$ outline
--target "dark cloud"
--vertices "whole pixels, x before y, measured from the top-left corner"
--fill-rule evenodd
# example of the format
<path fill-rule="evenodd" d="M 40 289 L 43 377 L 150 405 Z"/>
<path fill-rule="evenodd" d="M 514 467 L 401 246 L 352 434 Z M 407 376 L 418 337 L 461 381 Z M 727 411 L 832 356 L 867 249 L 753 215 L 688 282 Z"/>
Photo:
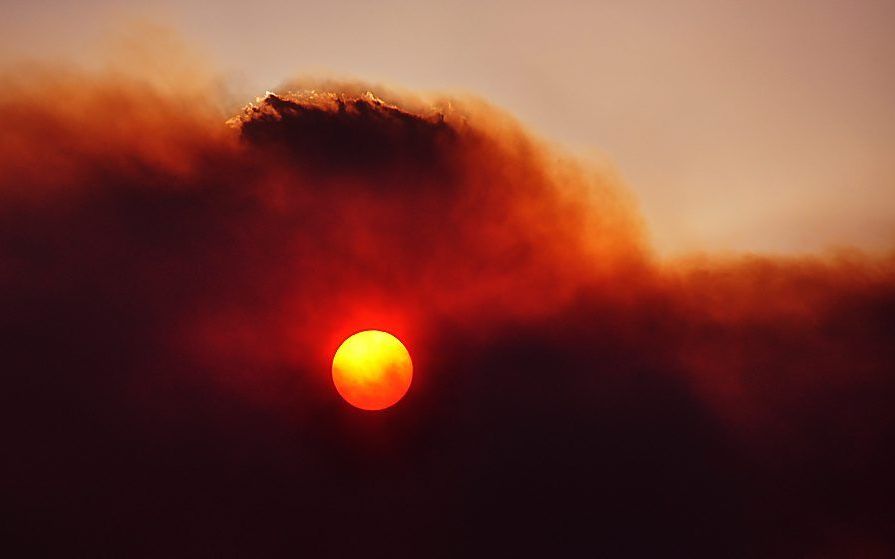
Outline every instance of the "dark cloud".
<path fill-rule="evenodd" d="M 249 143 L 292 157 L 292 161 L 306 170 L 315 170 L 327 177 L 334 175 L 360 175 L 368 188 L 375 186 L 374 175 L 378 172 L 389 178 L 401 177 L 428 183 L 432 175 L 449 179 L 458 148 L 458 132 L 444 122 L 444 115 L 436 114 L 429 118 L 407 112 L 385 103 L 369 94 L 362 96 L 316 94 L 300 99 L 268 94 L 258 106 L 251 106 L 232 122 L 238 126 L 242 137 Z M 385 181 L 380 188 L 386 190 L 395 186 Z"/>
<path fill-rule="evenodd" d="M 134 84 L 82 79 L 47 82 L 0 96 L 0 330 L 5 348 L 3 499 L 12 513 L 6 542 L 38 555 L 265 556 L 290 551 L 315 556 L 607 555 L 611 556 L 882 557 L 893 554 L 893 493 L 895 260 L 850 254 L 820 258 L 752 258 L 659 263 L 652 258 L 636 211 L 621 188 L 529 136 L 508 117 L 475 102 L 380 99 L 350 86 L 335 92 L 269 95 L 227 123 L 198 96 L 178 97 Z M 415 383 L 402 403 L 382 414 L 347 407 L 331 386 L 328 362 L 337 344 L 354 330 L 386 328 L 406 341 L 415 360 Z"/>

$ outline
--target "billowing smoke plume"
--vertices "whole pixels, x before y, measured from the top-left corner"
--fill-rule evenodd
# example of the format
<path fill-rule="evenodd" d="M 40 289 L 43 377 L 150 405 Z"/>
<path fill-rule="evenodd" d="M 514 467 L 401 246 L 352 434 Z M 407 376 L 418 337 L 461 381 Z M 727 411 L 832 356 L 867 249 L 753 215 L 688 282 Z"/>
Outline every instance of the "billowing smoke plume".
<path fill-rule="evenodd" d="M 826 257 L 711 259 L 660 264 L 651 254 L 638 213 L 623 188 L 530 135 L 509 117 L 477 101 L 412 99 L 355 86 L 269 94 L 227 121 L 211 99 L 126 82 L 73 77 L 6 89 L 0 96 L 0 313 L 5 376 L 3 496 L 15 511 L 10 540 L 47 552 L 89 553 L 102 548 L 132 556 L 269 555 L 289 549 L 315 556 L 373 555 L 458 556 L 542 551 L 562 555 L 583 548 L 611 556 L 873 557 L 895 554 L 891 440 L 895 434 L 895 260 L 847 254 Z M 330 386 L 329 359 L 342 338 L 367 327 L 392 331 L 411 348 L 417 372 L 408 398 L 386 413 L 369 414 L 347 407 Z"/>

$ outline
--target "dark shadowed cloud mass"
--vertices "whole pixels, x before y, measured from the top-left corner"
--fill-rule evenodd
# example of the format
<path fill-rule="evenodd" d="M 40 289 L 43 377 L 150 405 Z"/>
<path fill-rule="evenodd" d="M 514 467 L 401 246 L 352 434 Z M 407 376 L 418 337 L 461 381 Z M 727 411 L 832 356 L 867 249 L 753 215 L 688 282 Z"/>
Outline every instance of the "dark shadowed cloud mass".
<path fill-rule="evenodd" d="M 12 514 L 4 528 L 7 544 L 51 556 L 272 556 L 290 552 L 313 556 L 546 556 L 887 557 L 895 553 L 891 441 L 895 435 L 895 259 L 851 253 L 796 258 L 735 257 L 658 261 L 647 242 L 641 219 L 624 188 L 530 135 L 510 117 L 474 99 L 420 99 L 350 84 L 266 95 L 225 123 L 212 91 L 172 93 L 138 81 L 72 74 L 7 83 L 0 96 L 0 332 L 4 350 L 2 496 Z M 384 413 L 366 413 L 344 404 L 331 385 L 328 362 L 341 339 L 367 327 L 390 331 L 406 342 L 415 362 L 414 383 L 404 401 Z"/>

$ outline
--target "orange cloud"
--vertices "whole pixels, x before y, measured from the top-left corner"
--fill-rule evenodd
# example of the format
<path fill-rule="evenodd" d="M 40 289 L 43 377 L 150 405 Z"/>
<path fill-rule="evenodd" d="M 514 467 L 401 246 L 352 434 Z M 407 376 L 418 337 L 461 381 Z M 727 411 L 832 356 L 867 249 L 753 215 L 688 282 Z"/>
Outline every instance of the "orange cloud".
<path fill-rule="evenodd" d="M 383 486 L 415 507 L 437 507 L 442 523 L 425 528 L 398 504 L 387 512 L 419 530 L 406 544 L 455 536 L 459 551 L 490 534 L 499 539 L 539 526 L 546 546 L 567 528 L 582 536 L 592 521 L 610 527 L 619 544 L 641 530 L 661 535 L 672 549 L 747 546 L 757 555 L 817 553 L 838 546 L 879 548 L 892 507 L 873 493 L 889 476 L 888 446 L 895 418 L 891 411 L 895 261 L 861 256 L 656 262 L 645 239 L 642 220 L 623 188 L 532 136 L 513 119 L 480 102 L 444 99 L 425 102 L 387 93 L 381 99 L 357 86 L 267 95 L 228 121 L 201 94 L 166 91 L 134 82 L 71 75 L 5 89 L 0 104 L 0 298 L 13 410 L 29 428 L 11 436 L 11 500 L 42 515 L 67 515 L 83 489 L 105 478 L 109 488 L 79 515 L 88 519 L 117 506 L 145 524 L 147 515 L 168 514 L 203 533 L 234 521 L 213 510 L 210 485 L 182 478 L 177 467 L 224 467 L 206 483 L 233 483 L 238 508 L 283 491 L 318 512 L 273 506 L 262 524 L 298 522 L 326 535 L 340 505 L 359 517 Z M 394 332 L 414 350 L 415 385 L 390 420 L 361 418 L 344 410 L 330 384 L 327 361 L 346 335 L 371 327 Z M 780 534 L 773 523 L 835 533 L 827 540 Z M 167 501 L 189 494 L 209 516 L 199 521 Z M 49 524 L 55 521 L 21 519 L 18 534 Z M 605 508 L 588 512 L 576 498 L 580 493 Z M 386 463 L 403 474 L 366 477 Z M 86 545 L 110 537 L 87 530 Z M 136 489 L 128 481 L 134 474 L 148 481 Z M 53 477 L 60 460 L 70 469 Z"/>

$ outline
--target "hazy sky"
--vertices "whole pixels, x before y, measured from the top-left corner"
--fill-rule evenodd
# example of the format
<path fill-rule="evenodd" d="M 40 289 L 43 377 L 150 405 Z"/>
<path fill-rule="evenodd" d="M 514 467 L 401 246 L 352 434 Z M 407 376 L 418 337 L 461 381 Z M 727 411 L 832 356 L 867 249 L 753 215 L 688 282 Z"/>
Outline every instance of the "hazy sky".
<path fill-rule="evenodd" d="M 411 88 L 472 92 L 514 113 L 538 133 L 578 151 L 608 158 L 639 200 L 657 247 L 668 255 L 697 249 L 799 252 L 851 245 L 874 250 L 891 248 L 895 236 L 895 1 L 666 1 L 436 2 L 432 1 L 324 2 L 274 1 L 234 2 L 160 1 L 141 8 L 110 0 L 1 2 L 0 57 L 6 62 L 32 57 L 90 62 L 100 51 L 103 37 L 119 32 L 129 20 L 149 20 L 169 26 L 253 96 L 292 77 L 309 73 L 350 77 Z"/>

